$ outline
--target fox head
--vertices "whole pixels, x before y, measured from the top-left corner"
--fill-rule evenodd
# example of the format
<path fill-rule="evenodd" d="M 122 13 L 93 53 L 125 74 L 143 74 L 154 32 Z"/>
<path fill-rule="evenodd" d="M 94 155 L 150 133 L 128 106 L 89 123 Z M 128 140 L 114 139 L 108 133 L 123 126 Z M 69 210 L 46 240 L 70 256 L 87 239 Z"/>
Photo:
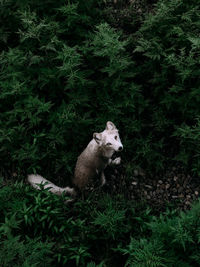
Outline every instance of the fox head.
<path fill-rule="evenodd" d="M 118 131 L 115 125 L 110 121 L 109 120 L 106 124 L 106 127 L 104 131 L 100 133 L 95 133 L 94 132 L 93 137 L 97 144 L 105 150 L 110 152 L 112 155 L 115 151 L 116 152 L 122 151 L 123 147 L 123 146 L 120 139 Z"/>

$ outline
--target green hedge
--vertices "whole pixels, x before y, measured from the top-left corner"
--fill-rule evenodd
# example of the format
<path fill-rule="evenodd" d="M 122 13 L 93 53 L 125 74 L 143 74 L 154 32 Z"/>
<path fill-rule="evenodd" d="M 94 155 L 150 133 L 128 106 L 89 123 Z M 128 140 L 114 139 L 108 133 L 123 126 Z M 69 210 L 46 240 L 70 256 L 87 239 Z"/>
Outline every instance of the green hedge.
<path fill-rule="evenodd" d="M 57 1 L 50 0 L 41 2 L 28 0 L 19 1 L 5 0 L 0 2 L 0 16 L 2 23 L 0 27 L 0 45 L 1 49 L 0 60 L 0 150 L 1 154 L 0 163 L 3 169 L 27 173 L 34 171 L 48 176 L 53 174 L 70 176 L 73 170 L 76 158 L 90 140 L 93 132 L 103 130 L 107 120 L 113 121 L 119 129 L 125 147 L 123 157 L 129 172 L 137 165 L 150 170 L 159 171 L 173 161 L 180 161 L 192 170 L 199 172 L 199 126 L 198 122 L 200 111 L 199 82 L 199 48 L 200 44 L 199 33 L 199 4 L 195 1 L 171 1 L 161 0 L 153 7 L 151 1 L 133 1 L 132 5 L 121 1 L 114 5 L 112 1 Z"/>

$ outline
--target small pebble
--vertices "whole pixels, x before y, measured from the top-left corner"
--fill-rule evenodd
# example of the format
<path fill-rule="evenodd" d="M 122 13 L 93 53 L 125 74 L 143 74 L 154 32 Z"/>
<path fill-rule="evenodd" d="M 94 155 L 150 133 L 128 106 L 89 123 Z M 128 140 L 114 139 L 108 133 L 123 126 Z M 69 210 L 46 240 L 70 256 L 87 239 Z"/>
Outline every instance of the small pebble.
<path fill-rule="evenodd" d="M 186 201 L 185 203 L 188 207 L 191 203 L 189 201 Z"/>
<path fill-rule="evenodd" d="M 148 185 L 145 185 L 146 188 L 152 189 L 152 186 Z"/>
<path fill-rule="evenodd" d="M 167 189 L 171 188 L 170 187 L 170 184 L 168 184 L 164 187 Z"/>
<path fill-rule="evenodd" d="M 174 181 L 177 181 L 178 179 L 178 177 L 176 176 L 174 176 Z"/>
<path fill-rule="evenodd" d="M 132 185 L 136 186 L 137 185 L 137 181 L 136 183 L 135 181 L 131 183 Z"/>

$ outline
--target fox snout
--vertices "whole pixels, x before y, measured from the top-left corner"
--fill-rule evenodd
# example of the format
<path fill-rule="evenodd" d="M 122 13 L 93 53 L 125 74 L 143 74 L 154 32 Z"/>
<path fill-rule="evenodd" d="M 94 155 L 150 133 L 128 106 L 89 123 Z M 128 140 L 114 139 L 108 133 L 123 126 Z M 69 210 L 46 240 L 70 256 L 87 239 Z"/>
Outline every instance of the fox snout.
<path fill-rule="evenodd" d="M 113 148 L 115 152 L 121 152 L 123 150 L 123 146 L 121 142 L 115 142 L 117 143 L 113 143 L 112 149 Z"/>
<path fill-rule="evenodd" d="M 123 150 L 123 146 L 120 146 L 118 149 L 118 151 L 122 151 Z"/>

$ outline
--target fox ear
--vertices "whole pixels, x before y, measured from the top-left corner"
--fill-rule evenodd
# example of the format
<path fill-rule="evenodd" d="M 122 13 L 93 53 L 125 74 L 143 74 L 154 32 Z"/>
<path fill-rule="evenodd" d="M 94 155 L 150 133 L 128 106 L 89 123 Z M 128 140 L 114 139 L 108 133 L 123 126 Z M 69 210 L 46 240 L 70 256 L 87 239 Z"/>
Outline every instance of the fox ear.
<path fill-rule="evenodd" d="M 110 121 L 109 120 L 106 124 L 106 130 L 115 130 L 116 128 L 116 126 Z"/>
<path fill-rule="evenodd" d="M 97 143 L 98 144 L 102 143 L 101 142 L 102 137 L 101 133 L 94 133 L 93 136 L 94 139 Z"/>

